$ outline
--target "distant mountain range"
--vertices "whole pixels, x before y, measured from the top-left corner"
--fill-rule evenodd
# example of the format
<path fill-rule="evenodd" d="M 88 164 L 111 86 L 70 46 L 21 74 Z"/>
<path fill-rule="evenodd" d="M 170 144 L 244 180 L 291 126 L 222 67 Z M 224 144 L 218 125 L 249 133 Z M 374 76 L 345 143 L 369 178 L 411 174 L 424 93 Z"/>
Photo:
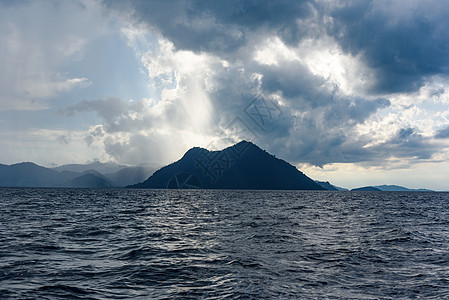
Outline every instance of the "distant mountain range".
<path fill-rule="evenodd" d="M 124 168 L 129 167 L 125 165 L 121 165 L 114 163 L 102 163 L 97 161 L 93 161 L 95 162 L 84 164 L 68 164 L 53 168 L 52 169 L 56 171 L 67 171 L 81 173 L 86 172 L 84 171 L 94 170 L 102 174 L 107 174 L 114 173 Z"/>
<path fill-rule="evenodd" d="M 283 160 L 279 159 L 263 150 L 251 142 L 243 141 L 220 151 L 211 151 L 197 147 L 188 150 L 180 160 L 157 171 L 143 183 L 129 186 L 133 188 L 193 188 L 216 189 L 253 189 L 258 190 L 262 189 L 271 190 L 324 190 L 324 188 L 302 173 L 295 167 Z"/>
<path fill-rule="evenodd" d="M 418 189 L 411 189 L 400 186 L 394 185 L 381 185 L 377 186 L 369 186 L 352 189 L 351 191 L 391 191 L 410 192 L 417 192 L 415 191 L 422 192 L 433 192 L 432 190 L 428 189 L 422 189 L 424 188 Z"/>
<path fill-rule="evenodd" d="M 151 175 L 156 169 L 146 166 L 128 167 L 123 165 L 100 163 L 99 162 L 83 165 L 67 165 L 54 168 L 46 168 L 30 162 L 26 162 L 10 165 L 0 164 L 0 187 L 60 187 L 83 188 L 100 188 L 121 187 L 143 181 Z"/>
<path fill-rule="evenodd" d="M 9 165 L 0 164 L 0 187 L 58 187 L 81 188 L 109 188 L 116 187 L 172 189 L 183 188 L 225 189 L 310 190 L 346 191 L 349 190 L 336 186 L 327 181 L 314 181 L 286 161 L 279 159 L 263 150 L 251 142 L 243 141 L 220 151 L 211 151 L 197 147 L 188 150 L 180 160 L 160 169 L 155 164 L 143 164 L 131 167 L 114 163 L 107 163 L 95 162 L 87 164 L 72 164 L 51 168 L 42 167 L 31 162 L 26 162 Z M 395 185 L 381 185 L 356 188 L 350 191 L 432 191 L 427 189 L 411 189 Z"/>

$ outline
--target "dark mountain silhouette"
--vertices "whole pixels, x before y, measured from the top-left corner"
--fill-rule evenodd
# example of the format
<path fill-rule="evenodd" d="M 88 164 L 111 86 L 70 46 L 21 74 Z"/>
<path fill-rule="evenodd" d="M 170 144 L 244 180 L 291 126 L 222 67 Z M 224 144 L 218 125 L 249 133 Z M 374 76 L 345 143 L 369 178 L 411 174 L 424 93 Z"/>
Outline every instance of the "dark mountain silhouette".
<path fill-rule="evenodd" d="M 277 158 L 250 142 L 243 141 L 221 151 L 209 151 L 205 149 L 196 147 L 188 150 L 180 160 L 157 171 L 144 182 L 128 187 L 137 188 L 194 188 L 217 189 L 256 189 L 279 190 L 325 190 L 307 176 L 285 161 Z"/>
<path fill-rule="evenodd" d="M 352 191 L 381 191 L 380 189 L 372 186 L 365 186 L 367 187 L 363 187 L 352 189 L 350 190 Z"/>
<path fill-rule="evenodd" d="M 115 186 L 108 180 L 104 178 L 102 178 L 103 176 L 100 177 L 91 173 L 87 173 L 85 174 L 77 177 L 66 182 L 62 184 L 61 183 L 61 187 L 76 188 L 111 188 Z"/>

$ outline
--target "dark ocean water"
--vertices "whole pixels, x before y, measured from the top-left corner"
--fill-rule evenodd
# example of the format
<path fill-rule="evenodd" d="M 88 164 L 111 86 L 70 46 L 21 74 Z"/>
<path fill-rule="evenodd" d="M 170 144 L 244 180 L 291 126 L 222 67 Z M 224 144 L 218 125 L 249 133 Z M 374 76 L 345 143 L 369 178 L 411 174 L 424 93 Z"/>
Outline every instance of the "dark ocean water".
<path fill-rule="evenodd" d="M 298 299 L 334 299 L 449 298 L 449 193 L 441 193 L 261 191 L 156 190 L 31 189 L 0 189 L 0 299 L 57 299 L 66 298 L 89 299 Z"/>

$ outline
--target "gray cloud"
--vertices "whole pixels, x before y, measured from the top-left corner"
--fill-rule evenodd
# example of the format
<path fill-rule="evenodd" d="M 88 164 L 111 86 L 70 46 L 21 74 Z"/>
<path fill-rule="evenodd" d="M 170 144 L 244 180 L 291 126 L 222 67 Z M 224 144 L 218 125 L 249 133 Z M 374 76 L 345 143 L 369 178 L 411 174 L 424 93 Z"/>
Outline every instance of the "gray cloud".
<path fill-rule="evenodd" d="M 371 91 L 377 93 L 405 92 L 414 91 L 421 87 L 426 77 L 438 74 L 449 74 L 449 59 L 447 55 L 449 48 L 448 40 L 449 34 L 447 30 L 449 23 L 447 16 L 449 11 L 446 1 L 398 1 L 390 4 L 384 1 L 350 1 L 348 2 L 341 2 L 329 11 L 324 11 L 332 16 L 333 22 L 327 26 L 329 34 L 335 37 L 346 51 L 355 55 L 361 53 L 367 63 L 376 73 L 376 81 Z"/>
<path fill-rule="evenodd" d="M 444 129 L 439 130 L 439 131 L 436 133 L 435 138 L 440 139 L 444 139 L 449 138 L 449 126 Z"/>
<path fill-rule="evenodd" d="M 356 134 L 353 129 L 355 125 L 363 123 L 365 119 L 378 110 L 383 108 L 389 105 L 389 101 L 384 99 L 379 99 L 372 101 L 364 101 L 360 99 L 345 99 L 330 96 L 330 102 L 325 106 L 307 110 L 301 117 L 293 115 L 287 111 L 283 119 L 289 118 L 290 122 L 284 124 L 294 124 L 290 127 L 280 128 L 263 136 L 264 144 L 274 152 L 279 154 L 290 161 L 296 162 L 309 163 L 321 166 L 329 163 L 342 162 L 358 162 L 372 159 L 372 155 L 362 148 L 368 142 L 365 140 L 356 140 Z M 390 153 L 383 151 L 384 158 L 388 157 Z M 283 131 L 288 131 L 287 135 L 278 133 Z"/>
<path fill-rule="evenodd" d="M 85 136 L 84 140 L 89 147 L 91 146 L 94 141 L 94 137 L 92 135 L 89 135 Z"/>
<path fill-rule="evenodd" d="M 57 137 L 57 141 L 63 144 L 67 144 L 65 145 L 69 144 L 70 140 L 70 137 L 67 135 L 62 134 Z"/>
<path fill-rule="evenodd" d="M 440 146 L 432 142 L 431 139 L 424 137 L 410 128 L 403 128 L 387 141 L 370 147 L 364 147 L 367 141 L 363 140 L 355 140 L 340 130 L 333 130 L 326 136 L 321 136 L 317 139 L 310 139 L 314 142 L 310 144 L 309 151 L 304 152 L 305 157 L 299 162 L 311 163 L 320 166 L 330 163 L 362 163 L 370 165 L 389 167 L 386 163 L 386 159 L 392 159 L 409 161 L 424 160 L 430 159 L 434 153 L 438 152 Z M 402 163 L 401 167 L 405 167 Z"/>
<path fill-rule="evenodd" d="M 109 97 L 93 100 L 84 100 L 76 104 L 59 111 L 68 116 L 73 116 L 80 113 L 95 112 L 103 121 L 103 126 L 100 131 L 98 128 L 91 134 L 95 136 L 101 134 L 101 130 L 111 133 L 121 131 L 129 132 L 134 130 L 138 130 L 151 124 L 150 120 L 146 119 L 147 115 L 144 115 L 145 108 L 141 101 L 129 102 L 117 97 Z"/>
<path fill-rule="evenodd" d="M 268 92 L 281 92 L 287 99 L 296 100 L 307 103 L 314 107 L 326 105 L 330 100 L 331 96 L 324 86 L 326 82 L 324 79 L 314 75 L 302 64 L 298 62 L 284 62 L 277 66 L 263 66 L 258 69 L 264 75 L 263 80 L 263 87 Z"/>
<path fill-rule="evenodd" d="M 430 138 L 424 137 L 413 128 L 407 127 L 409 128 L 403 128 L 398 131 L 396 135 L 386 142 L 372 148 L 369 153 L 372 157 L 372 161 L 378 160 L 381 161 L 386 157 L 407 158 L 421 160 L 425 160 L 431 158 L 431 156 L 439 150 L 440 146 L 432 142 Z"/>

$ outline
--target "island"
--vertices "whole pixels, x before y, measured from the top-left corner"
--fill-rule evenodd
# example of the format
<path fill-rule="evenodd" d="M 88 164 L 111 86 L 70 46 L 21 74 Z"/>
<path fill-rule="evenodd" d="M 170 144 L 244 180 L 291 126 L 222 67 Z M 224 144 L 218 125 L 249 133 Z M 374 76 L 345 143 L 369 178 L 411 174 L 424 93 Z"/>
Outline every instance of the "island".
<path fill-rule="evenodd" d="M 219 151 L 211 151 L 199 147 L 195 147 L 187 151 L 181 159 L 157 171 L 145 181 L 138 184 L 128 186 L 129 188 L 184 189 L 236 189 L 259 190 L 326 190 L 289 163 L 270 154 L 253 143 L 248 141 L 242 141 L 232 146 Z"/>

